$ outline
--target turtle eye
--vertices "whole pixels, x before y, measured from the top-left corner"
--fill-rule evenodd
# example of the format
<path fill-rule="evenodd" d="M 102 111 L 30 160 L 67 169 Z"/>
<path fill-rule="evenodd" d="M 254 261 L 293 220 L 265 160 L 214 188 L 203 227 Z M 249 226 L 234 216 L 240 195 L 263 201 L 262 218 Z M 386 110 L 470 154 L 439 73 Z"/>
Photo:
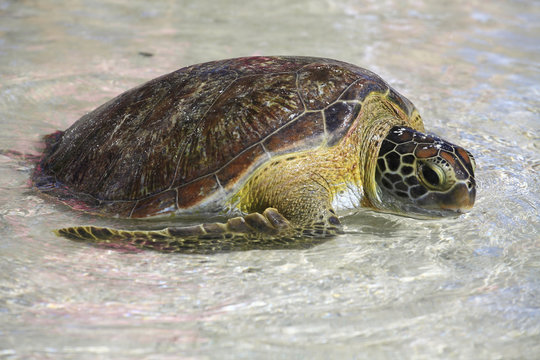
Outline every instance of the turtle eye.
<path fill-rule="evenodd" d="M 419 167 L 419 171 L 418 171 L 420 179 L 425 186 L 431 189 L 435 189 L 440 188 L 443 184 L 445 180 L 445 174 L 442 168 L 437 165 L 429 163 L 422 163 Z"/>

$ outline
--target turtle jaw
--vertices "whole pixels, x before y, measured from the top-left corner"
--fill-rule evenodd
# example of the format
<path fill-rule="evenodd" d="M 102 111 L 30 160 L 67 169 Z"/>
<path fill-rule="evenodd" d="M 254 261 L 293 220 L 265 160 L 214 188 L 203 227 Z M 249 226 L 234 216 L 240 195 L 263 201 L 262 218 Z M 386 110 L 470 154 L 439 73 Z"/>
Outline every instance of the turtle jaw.
<path fill-rule="evenodd" d="M 460 186 L 451 191 L 442 195 L 433 193 L 415 201 L 404 201 L 403 198 L 398 197 L 384 188 L 378 186 L 377 191 L 379 203 L 377 210 L 390 213 L 414 218 L 425 219 L 432 219 L 444 217 L 457 217 L 469 212 L 473 207 L 475 199 L 475 188 L 469 191 Z"/>
<path fill-rule="evenodd" d="M 441 209 L 454 212 L 458 214 L 463 214 L 469 212 L 472 208 L 474 204 L 476 195 L 476 188 L 468 186 L 466 183 L 461 183 L 454 187 L 452 191 L 448 193 L 446 197 L 446 201 L 441 201 L 438 205 Z"/>

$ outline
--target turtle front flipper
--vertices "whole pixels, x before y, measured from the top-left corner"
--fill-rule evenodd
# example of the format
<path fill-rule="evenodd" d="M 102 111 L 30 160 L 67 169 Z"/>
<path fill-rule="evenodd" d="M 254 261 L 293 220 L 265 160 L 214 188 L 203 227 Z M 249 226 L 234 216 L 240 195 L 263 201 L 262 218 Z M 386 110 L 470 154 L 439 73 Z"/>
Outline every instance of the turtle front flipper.
<path fill-rule="evenodd" d="M 242 217 L 231 218 L 225 223 L 210 223 L 192 226 L 178 227 L 170 227 L 159 230 L 125 230 L 92 226 L 83 226 L 69 227 L 56 230 L 56 234 L 77 241 L 86 241 L 97 244 L 128 244 L 138 248 L 149 249 L 165 252 L 196 253 L 211 253 L 259 249 L 297 249 L 308 248 L 321 243 L 330 237 L 341 232 L 341 227 L 337 217 L 332 217 L 330 221 L 315 222 L 308 226 L 294 226 L 274 208 L 268 208 L 262 213 L 252 213 Z"/>

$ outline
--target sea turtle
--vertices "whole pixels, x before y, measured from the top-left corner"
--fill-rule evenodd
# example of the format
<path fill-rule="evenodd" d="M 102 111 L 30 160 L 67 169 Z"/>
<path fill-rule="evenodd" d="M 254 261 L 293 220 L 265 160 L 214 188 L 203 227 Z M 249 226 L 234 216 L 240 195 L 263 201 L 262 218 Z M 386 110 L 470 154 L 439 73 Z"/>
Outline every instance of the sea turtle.
<path fill-rule="evenodd" d="M 31 177 L 35 188 L 78 210 L 112 217 L 141 218 L 188 214 L 218 214 L 227 216 L 228 220 L 194 226 L 173 226 L 156 230 L 123 230 L 92 226 L 77 226 L 56 230 L 59 235 L 102 243 L 125 242 L 141 248 L 187 252 L 302 246 L 341 232 L 339 216 L 362 207 L 404 215 L 426 217 L 454 216 L 471 209 L 475 198 L 474 159 L 467 150 L 425 133 L 422 120 L 412 103 L 372 72 L 345 62 L 313 57 L 269 57 L 259 56 L 216 61 L 185 67 L 129 90 L 82 117 L 64 132 L 59 131 L 46 137 L 46 148 Z"/>

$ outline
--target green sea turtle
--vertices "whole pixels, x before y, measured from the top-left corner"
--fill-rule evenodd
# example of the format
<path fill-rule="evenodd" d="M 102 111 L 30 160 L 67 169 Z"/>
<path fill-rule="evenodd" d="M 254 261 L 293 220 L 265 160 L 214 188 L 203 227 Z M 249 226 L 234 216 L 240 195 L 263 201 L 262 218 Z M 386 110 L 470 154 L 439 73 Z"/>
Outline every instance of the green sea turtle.
<path fill-rule="evenodd" d="M 124 93 L 85 115 L 64 132 L 59 131 L 46 137 L 46 148 L 31 177 L 35 188 L 78 210 L 112 217 L 141 218 L 189 214 L 220 214 L 229 218 L 220 223 L 206 223 L 196 226 L 173 226 L 156 230 L 123 230 L 92 226 L 77 226 L 56 230 L 62 236 L 102 243 L 119 242 L 163 251 L 196 252 L 277 247 L 301 247 L 341 232 L 339 216 L 361 207 L 416 217 L 436 217 L 457 215 L 471 209 L 475 198 L 474 159 L 467 150 L 425 133 L 421 118 L 412 103 L 393 89 L 376 74 L 351 64 L 329 59 L 306 57 L 248 57 L 211 62 L 190 66 L 157 78 Z"/>

